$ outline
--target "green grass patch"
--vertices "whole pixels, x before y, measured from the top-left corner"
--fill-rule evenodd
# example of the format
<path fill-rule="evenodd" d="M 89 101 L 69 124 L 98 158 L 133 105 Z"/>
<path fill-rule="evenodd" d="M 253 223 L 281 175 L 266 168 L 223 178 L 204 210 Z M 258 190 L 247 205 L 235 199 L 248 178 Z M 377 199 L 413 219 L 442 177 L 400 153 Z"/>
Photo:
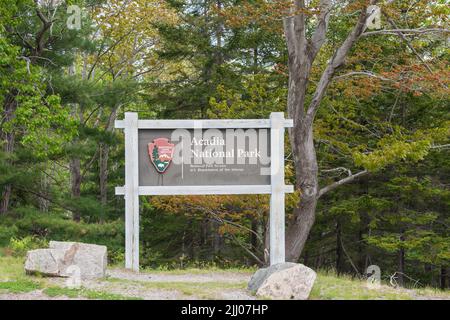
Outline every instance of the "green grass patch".
<path fill-rule="evenodd" d="M 142 300 L 142 298 L 138 297 L 133 297 L 117 294 L 98 291 L 90 290 L 86 290 L 81 294 L 84 296 L 89 299 L 104 300 Z"/>
<path fill-rule="evenodd" d="M 24 258 L 8 256 L 0 257 L 0 292 L 11 293 L 25 293 L 45 288 L 43 292 L 50 297 L 65 296 L 72 298 L 84 297 L 89 299 L 112 300 L 134 300 L 139 298 L 125 296 L 117 294 L 85 289 L 73 289 L 58 287 L 50 287 L 46 288 L 46 281 L 42 278 L 35 276 L 29 276 L 25 274 L 24 267 Z"/>
<path fill-rule="evenodd" d="M 142 298 L 136 297 L 131 297 L 123 295 L 93 290 L 82 288 L 78 289 L 74 289 L 58 287 L 49 287 L 51 288 L 46 288 L 43 292 L 50 297 L 57 297 L 66 296 L 74 299 L 82 297 L 89 299 L 96 300 L 139 300 Z"/>
<path fill-rule="evenodd" d="M 310 299 L 315 300 L 319 299 L 322 300 L 408 300 L 413 298 L 407 293 L 385 285 L 382 285 L 378 288 L 369 288 L 366 281 L 350 278 L 352 277 L 343 275 L 338 277 L 335 274 L 327 272 L 319 272 L 314 286 L 310 295 Z"/>
<path fill-rule="evenodd" d="M 80 297 L 81 290 L 79 289 L 73 289 L 57 287 L 49 287 L 51 288 L 47 288 L 43 291 L 47 296 L 52 297 L 66 296 L 70 298 L 76 298 Z"/>
<path fill-rule="evenodd" d="M 17 293 L 25 293 L 44 288 L 39 278 L 35 277 L 30 277 L 26 276 L 24 269 L 24 259 L 16 257 L 8 256 L 0 257 L 0 292 Z"/>
<path fill-rule="evenodd" d="M 24 264 L 24 258 L 13 257 L 11 256 L 7 256 L 5 257 L 1 257 L 0 260 L 0 281 L 7 281 L 12 279 L 21 278 L 25 277 Z"/>
<path fill-rule="evenodd" d="M 11 293 L 25 293 L 40 289 L 41 289 L 41 284 L 38 283 L 30 280 L 18 280 L 14 281 L 10 281 L 0 282 L 0 291 L 4 290 Z"/>
<path fill-rule="evenodd" d="M 249 274 L 253 274 L 258 269 L 254 267 L 230 268 L 222 269 L 218 267 L 208 267 L 206 268 L 194 268 L 176 269 L 154 268 L 146 268 L 140 271 L 141 273 L 168 274 L 178 275 L 193 274 L 203 274 L 211 272 L 218 273 L 232 273 Z"/>

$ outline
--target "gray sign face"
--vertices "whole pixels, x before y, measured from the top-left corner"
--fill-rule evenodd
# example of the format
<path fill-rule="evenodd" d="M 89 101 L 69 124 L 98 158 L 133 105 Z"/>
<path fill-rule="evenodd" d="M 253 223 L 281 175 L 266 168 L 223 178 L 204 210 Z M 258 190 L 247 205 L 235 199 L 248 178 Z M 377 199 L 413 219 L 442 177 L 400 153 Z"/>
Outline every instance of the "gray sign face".
<path fill-rule="evenodd" d="M 186 186 L 213 185 L 270 185 L 270 129 L 265 129 L 140 129 L 138 133 L 139 145 L 139 186 L 177 186 L 182 185 Z"/>

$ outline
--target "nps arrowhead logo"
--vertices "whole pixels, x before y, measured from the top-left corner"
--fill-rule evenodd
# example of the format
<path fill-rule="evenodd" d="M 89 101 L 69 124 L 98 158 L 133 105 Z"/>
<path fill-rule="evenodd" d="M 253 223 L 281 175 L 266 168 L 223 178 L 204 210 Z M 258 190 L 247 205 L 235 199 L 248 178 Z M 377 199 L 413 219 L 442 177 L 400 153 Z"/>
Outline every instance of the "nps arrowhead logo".
<path fill-rule="evenodd" d="M 153 140 L 153 142 L 148 144 L 148 151 L 151 161 L 155 167 L 158 173 L 165 173 L 169 166 L 171 162 L 173 157 L 174 149 L 175 145 L 170 143 L 168 138 L 158 138 Z"/>

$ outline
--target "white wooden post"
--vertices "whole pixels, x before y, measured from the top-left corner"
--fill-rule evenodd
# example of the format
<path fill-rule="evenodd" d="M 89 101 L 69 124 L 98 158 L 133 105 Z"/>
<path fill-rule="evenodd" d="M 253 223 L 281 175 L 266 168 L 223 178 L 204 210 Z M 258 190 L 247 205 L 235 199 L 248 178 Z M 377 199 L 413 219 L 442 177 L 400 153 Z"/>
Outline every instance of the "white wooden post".
<path fill-rule="evenodd" d="M 125 264 L 127 269 L 131 269 L 135 271 L 139 271 L 139 185 L 138 156 L 138 117 L 137 113 L 126 112 L 124 121 L 125 123 L 125 208 L 125 227 L 126 231 L 125 240 L 126 244 L 125 253 Z"/>
<path fill-rule="evenodd" d="M 270 142 L 271 150 L 271 188 L 270 211 L 270 265 L 272 265 L 285 262 L 285 200 L 284 167 L 284 113 L 280 112 L 270 114 L 271 126 Z"/>

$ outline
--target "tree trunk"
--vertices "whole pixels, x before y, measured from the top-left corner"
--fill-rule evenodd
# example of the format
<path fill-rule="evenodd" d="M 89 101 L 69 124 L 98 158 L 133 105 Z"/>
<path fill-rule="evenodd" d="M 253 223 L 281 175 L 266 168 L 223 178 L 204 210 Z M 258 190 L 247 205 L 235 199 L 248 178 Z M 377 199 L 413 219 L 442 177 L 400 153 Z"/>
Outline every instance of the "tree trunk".
<path fill-rule="evenodd" d="M 367 263 L 367 254 L 366 254 L 363 241 L 364 241 L 364 232 L 365 228 L 364 227 L 360 225 L 359 231 L 358 234 L 358 266 L 362 273 L 364 273 L 368 266 Z"/>
<path fill-rule="evenodd" d="M 398 264 L 398 270 L 399 268 L 398 277 L 398 284 L 403 287 L 404 285 L 404 279 L 405 261 L 405 256 L 404 249 L 400 249 L 399 251 L 398 258 L 399 259 Z"/>
<path fill-rule="evenodd" d="M 341 229 L 341 223 L 338 217 L 336 225 L 336 266 L 335 264 L 337 274 L 340 275 L 342 270 L 342 248 Z"/>
<path fill-rule="evenodd" d="M 307 123 L 299 127 L 299 131 L 294 127 L 291 131 L 291 137 L 293 154 L 296 165 L 296 174 L 297 188 L 301 193 L 301 199 L 297 207 L 294 211 L 293 217 L 286 231 L 286 261 L 297 262 L 300 256 L 315 220 L 315 213 L 318 197 L 318 172 L 316 156 L 313 139 L 312 125 Z"/>
<path fill-rule="evenodd" d="M 219 255 L 221 251 L 222 247 L 222 237 L 220 233 L 219 234 L 219 229 L 221 224 L 219 221 L 213 220 L 212 223 L 212 230 L 213 232 L 212 237 L 213 255 L 213 259 L 215 259 L 217 255 Z"/>
<path fill-rule="evenodd" d="M 329 85 L 339 67 L 343 65 L 351 49 L 365 29 L 368 16 L 366 8 L 360 11 L 358 20 L 341 45 L 336 50 L 327 63 L 308 106 L 306 100 L 311 68 L 319 52 L 327 39 L 327 32 L 333 1 L 329 0 L 323 0 L 319 2 L 320 12 L 318 16 L 316 25 L 312 32 L 308 32 L 307 20 L 308 18 L 304 12 L 307 7 L 306 0 L 296 0 L 292 5 L 289 16 L 284 18 L 284 30 L 288 52 L 289 79 L 288 94 L 288 116 L 294 120 L 294 126 L 290 131 L 290 138 L 296 173 L 297 188 L 301 193 L 301 199 L 298 206 L 295 210 L 286 233 L 286 257 L 288 261 L 298 261 L 315 219 L 315 214 L 318 198 L 325 193 L 366 173 L 362 172 L 348 177 L 319 190 L 318 185 L 318 167 L 314 145 L 313 132 L 313 121 Z M 377 0 L 370 0 L 367 5 L 374 4 Z"/>
<path fill-rule="evenodd" d="M 208 228 L 208 224 L 209 220 L 205 218 L 203 219 L 202 220 L 200 226 L 200 247 L 205 246 L 207 245 L 208 239 L 208 233 L 209 235 Z"/>
<path fill-rule="evenodd" d="M 108 173 L 109 175 L 108 166 L 108 162 L 109 156 L 110 146 L 104 143 L 100 143 L 99 148 L 99 177 L 100 197 L 101 203 L 106 206 L 107 202 L 107 191 Z M 109 117 L 108 122 L 106 126 L 106 132 L 111 133 L 114 128 L 114 121 L 116 117 L 118 107 L 116 105 L 113 109 Z"/>
<path fill-rule="evenodd" d="M 398 253 L 398 270 L 399 268 L 398 275 L 398 284 L 403 287 L 404 285 L 405 264 L 405 250 L 402 248 L 401 248 Z M 401 242 L 405 241 L 404 240 L 404 237 L 403 232 L 402 230 L 402 234 L 400 237 Z"/>
<path fill-rule="evenodd" d="M 70 169 L 71 192 L 71 196 L 73 199 L 77 199 L 80 197 L 81 193 L 82 173 L 81 175 L 81 161 L 79 157 L 75 156 L 70 159 L 69 167 Z M 80 106 L 73 104 L 72 107 L 72 116 L 77 119 L 81 123 L 83 123 L 83 114 Z M 70 76 L 74 76 L 76 74 L 75 65 L 73 64 L 68 68 L 68 72 Z M 81 220 L 81 214 L 76 210 L 73 214 L 73 220 L 77 222 Z M 75 144 L 79 142 L 76 140 L 73 143 Z"/>
<path fill-rule="evenodd" d="M 264 243 L 264 259 L 265 265 L 269 265 L 270 263 L 270 232 L 269 227 L 270 225 L 268 219 L 265 224 Z"/>
<path fill-rule="evenodd" d="M 81 162 L 79 158 L 73 158 L 70 162 L 71 185 L 71 192 L 72 198 L 77 199 L 80 197 L 81 193 L 81 180 L 82 182 L 81 173 Z M 73 220 L 75 221 L 79 221 L 81 220 L 81 216 L 79 212 L 74 212 L 73 215 Z"/>
<path fill-rule="evenodd" d="M 0 128 L 4 126 L 4 124 L 9 122 L 13 120 L 16 108 L 17 108 L 16 93 L 11 93 L 6 95 L 4 105 L 3 122 L 2 120 Z M 11 155 L 14 152 L 15 134 L 13 131 L 8 132 L 0 131 L 0 142 L 4 143 L 3 150 L 7 155 Z M 0 204 L 0 215 L 4 215 L 8 211 L 9 207 L 10 200 L 12 192 L 12 184 L 8 184 L 3 187 L 2 197 Z"/>
<path fill-rule="evenodd" d="M 447 270 L 445 266 L 441 266 L 440 271 L 440 287 L 443 291 L 444 290 L 447 288 Z"/>
<path fill-rule="evenodd" d="M 100 143 L 99 150 L 99 180 L 100 196 L 100 200 L 102 205 L 106 205 L 107 203 L 107 191 L 108 169 L 109 147 L 109 146 L 103 143 Z"/>
<path fill-rule="evenodd" d="M 11 197 L 12 189 L 12 188 L 11 184 L 9 184 L 4 186 L 2 194 L 2 198 L 0 204 L 0 215 L 4 215 L 8 211 L 10 198 Z"/>
<path fill-rule="evenodd" d="M 258 249 L 259 244 L 257 235 L 258 233 L 258 217 L 251 217 L 251 227 L 252 233 L 250 233 L 251 240 L 250 238 L 251 246 L 252 250 L 256 252 Z"/>
<path fill-rule="evenodd" d="M 47 171 L 47 166 L 48 162 L 47 162 L 40 179 L 40 187 L 41 191 L 40 191 L 43 196 L 44 197 L 39 197 L 39 205 L 40 211 L 44 212 L 48 212 L 50 203 L 48 199 L 49 196 L 48 191 L 50 185 L 48 180 Z"/>

